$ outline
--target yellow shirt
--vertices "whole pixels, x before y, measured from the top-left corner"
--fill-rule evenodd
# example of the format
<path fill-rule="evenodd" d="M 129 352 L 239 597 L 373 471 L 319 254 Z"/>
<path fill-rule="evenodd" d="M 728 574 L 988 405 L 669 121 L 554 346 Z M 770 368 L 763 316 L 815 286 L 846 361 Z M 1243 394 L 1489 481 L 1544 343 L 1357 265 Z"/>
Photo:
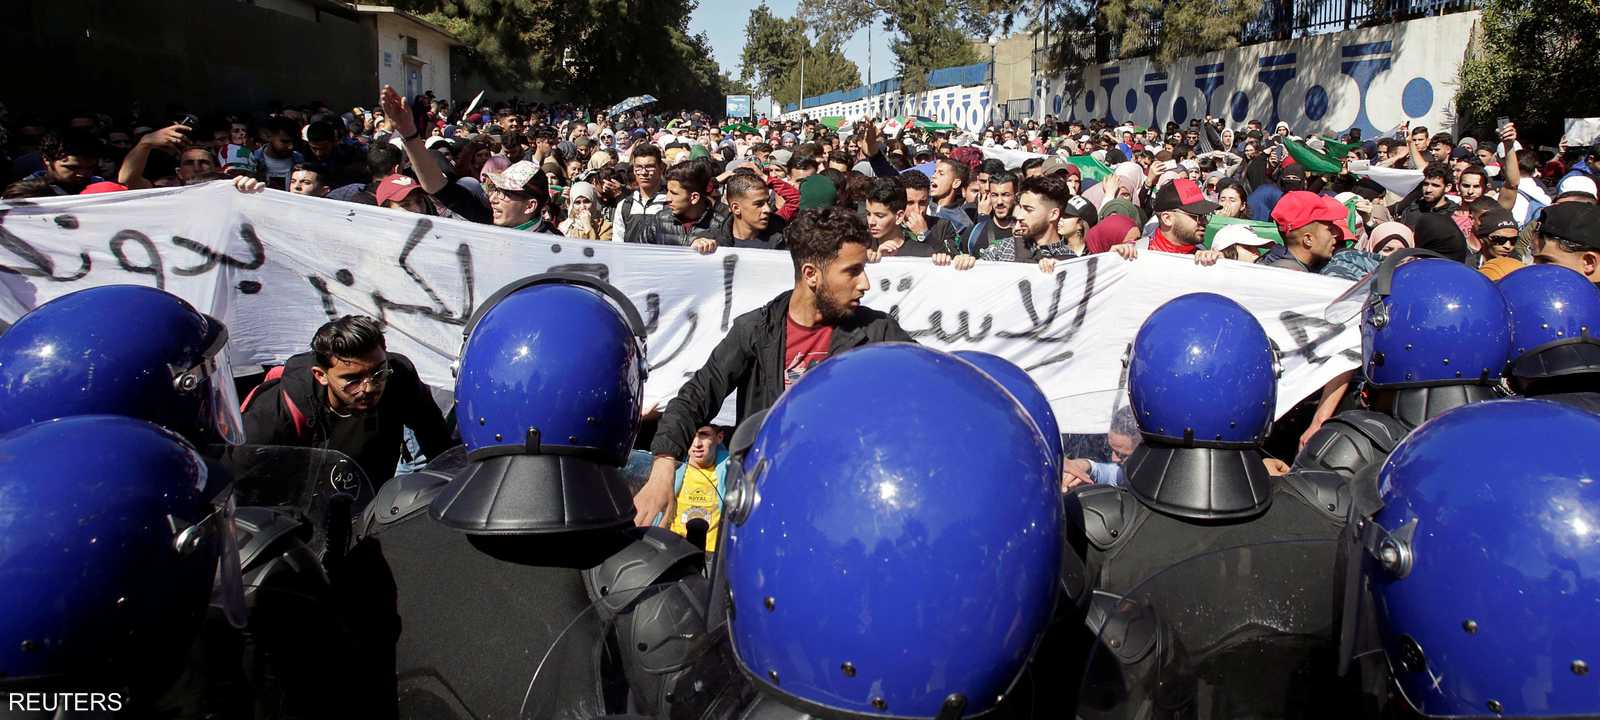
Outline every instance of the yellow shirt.
<path fill-rule="evenodd" d="M 721 511 L 721 499 L 718 493 L 715 467 L 702 469 L 686 463 L 683 483 L 677 495 L 677 511 L 670 530 L 681 535 L 687 535 L 687 521 L 698 518 L 704 519 L 709 525 L 706 542 L 708 551 L 715 551 Z"/>

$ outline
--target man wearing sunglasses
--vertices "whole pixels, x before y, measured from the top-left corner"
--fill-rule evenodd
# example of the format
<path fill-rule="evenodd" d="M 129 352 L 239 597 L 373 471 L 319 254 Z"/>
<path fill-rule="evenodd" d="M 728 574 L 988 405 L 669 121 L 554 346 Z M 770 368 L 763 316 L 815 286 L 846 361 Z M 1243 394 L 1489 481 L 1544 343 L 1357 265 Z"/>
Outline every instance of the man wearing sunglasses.
<path fill-rule="evenodd" d="M 323 325 L 311 340 L 312 351 L 291 357 L 284 365 L 281 376 L 272 376 L 245 400 L 244 426 L 247 444 L 312 447 L 339 451 L 355 460 L 370 479 L 379 482 L 394 475 L 401 453 L 405 427 L 413 431 L 424 455 L 434 457 L 450 447 L 450 433 L 441 412 L 410 360 L 401 355 L 387 352 L 380 324 L 372 317 L 346 316 Z"/>

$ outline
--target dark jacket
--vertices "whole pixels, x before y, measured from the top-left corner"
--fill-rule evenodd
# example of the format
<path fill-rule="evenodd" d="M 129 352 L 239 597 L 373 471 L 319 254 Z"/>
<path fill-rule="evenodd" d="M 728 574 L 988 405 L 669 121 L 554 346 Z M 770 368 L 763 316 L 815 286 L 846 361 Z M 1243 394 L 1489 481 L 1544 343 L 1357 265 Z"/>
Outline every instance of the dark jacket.
<path fill-rule="evenodd" d="M 1447 216 L 1460 208 L 1458 204 L 1452 201 L 1447 197 L 1441 197 L 1437 203 L 1430 208 L 1421 197 L 1421 185 L 1400 201 L 1390 208 L 1391 216 L 1396 220 L 1410 227 L 1414 228 L 1418 225 L 1420 217 L 1425 214 L 1441 214 Z"/>
<path fill-rule="evenodd" d="M 677 219 L 673 212 L 667 207 L 656 213 L 634 218 L 627 229 L 624 240 L 629 243 L 688 246 L 697 238 L 713 236 L 717 222 L 715 207 L 708 207 L 696 222 L 686 229 Z"/>
<path fill-rule="evenodd" d="M 715 418 L 727 397 L 737 389 L 737 419 L 741 422 L 751 414 L 771 407 L 784 390 L 784 359 L 788 306 L 792 291 L 780 294 L 765 306 L 745 313 L 735 319 L 728 333 L 714 349 L 706 363 L 682 386 L 661 417 L 651 448 L 654 454 L 682 458 L 687 451 L 697 429 Z M 834 327 L 829 347 L 829 356 L 872 342 L 913 340 L 888 314 L 862 306 L 845 322 Z"/>
<path fill-rule="evenodd" d="M 375 485 L 393 476 L 401 453 L 404 427 L 410 427 L 427 457 L 435 457 L 450 447 L 450 431 L 427 386 L 422 383 L 412 362 L 398 353 L 388 353 L 388 366 L 394 370 L 375 409 L 362 415 L 344 419 L 335 415 L 326 403 L 326 389 L 312 377 L 313 353 L 292 356 L 285 364 L 282 380 L 260 387 L 243 415 L 246 440 L 248 444 L 324 448 L 344 453 L 356 461 Z M 299 429 L 284 394 L 304 416 L 304 431 Z"/>
<path fill-rule="evenodd" d="M 957 240 L 958 232 L 952 223 L 943 217 L 930 217 L 928 219 L 928 230 L 920 238 L 913 232 L 903 227 L 904 244 L 894 253 L 894 257 L 931 257 L 935 254 L 942 253 L 954 255 L 959 252 Z"/>
<path fill-rule="evenodd" d="M 774 212 L 770 216 L 768 226 L 755 237 L 743 240 L 735 240 L 732 233 L 732 216 L 725 216 L 704 235 L 716 240 L 720 247 L 768 249 L 780 250 L 788 248 L 783 233 L 786 223 Z"/>

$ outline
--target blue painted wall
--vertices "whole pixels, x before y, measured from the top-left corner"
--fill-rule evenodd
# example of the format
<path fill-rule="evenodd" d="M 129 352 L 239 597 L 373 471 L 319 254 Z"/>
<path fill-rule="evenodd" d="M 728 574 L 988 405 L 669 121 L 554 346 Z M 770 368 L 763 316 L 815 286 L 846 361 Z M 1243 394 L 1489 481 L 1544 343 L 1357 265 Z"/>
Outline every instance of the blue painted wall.
<path fill-rule="evenodd" d="M 1435 129 L 1454 125 L 1455 79 L 1479 13 L 1474 11 L 1289 41 L 1261 44 L 1184 59 L 1162 68 L 1142 57 L 1086 70 L 1082 93 L 1073 101 L 1063 97 L 1061 78 L 1035 77 L 1035 114 L 1085 120 L 1093 118 L 1144 125 L 1173 121 L 1186 125 L 1190 118 L 1217 114 L 1236 126 L 1257 118 L 1270 127 L 1282 119 L 1298 132 L 1341 132 L 1356 126 L 1370 139 L 1405 121 Z"/>

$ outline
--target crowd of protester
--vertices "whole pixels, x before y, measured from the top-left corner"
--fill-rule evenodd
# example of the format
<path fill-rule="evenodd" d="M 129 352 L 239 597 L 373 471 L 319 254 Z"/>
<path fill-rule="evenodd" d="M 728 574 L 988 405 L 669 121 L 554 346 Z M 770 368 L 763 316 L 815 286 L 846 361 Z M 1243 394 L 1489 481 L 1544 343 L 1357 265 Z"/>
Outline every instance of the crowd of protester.
<path fill-rule="evenodd" d="M 1212 117 L 1148 128 L 1055 118 L 998 122 L 978 132 L 941 131 L 880 121 L 724 120 L 696 112 L 658 113 L 647 107 L 616 115 L 574 106 L 501 102 L 464 111 L 428 94 L 408 99 L 385 87 L 374 109 L 335 110 L 322 103 L 283 108 L 266 116 L 197 117 L 176 110 L 169 124 L 82 111 L 52 123 L 0 114 L 0 166 L 7 200 L 225 181 L 251 192 L 264 188 L 584 239 L 685 246 L 709 254 L 721 247 L 785 249 L 784 228 L 806 209 L 840 206 L 860 214 L 875 244 L 868 258 L 911 257 L 960 270 L 991 262 L 1030 263 L 1049 273 L 1061 261 L 1101 252 L 1134 260 L 1142 249 L 1194 256 L 1197 263 L 1248 262 L 1357 280 L 1399 248 L 1423 248 L 1463 262 L 1496 279 L 1532 262 L 1562 264 L 1600 283 L 1600 225 L 1595 148 L 1533 147 L 1512 122 L 1455 132 L 1403 125 L 1384 137 L 1363 139 L 1356 130 L 1337 138 L 1253 120 L 1238 128 Z M 1349 376 L 1326 387 L 1301 438 L 1310 436 L 1349 393 Z"/>

